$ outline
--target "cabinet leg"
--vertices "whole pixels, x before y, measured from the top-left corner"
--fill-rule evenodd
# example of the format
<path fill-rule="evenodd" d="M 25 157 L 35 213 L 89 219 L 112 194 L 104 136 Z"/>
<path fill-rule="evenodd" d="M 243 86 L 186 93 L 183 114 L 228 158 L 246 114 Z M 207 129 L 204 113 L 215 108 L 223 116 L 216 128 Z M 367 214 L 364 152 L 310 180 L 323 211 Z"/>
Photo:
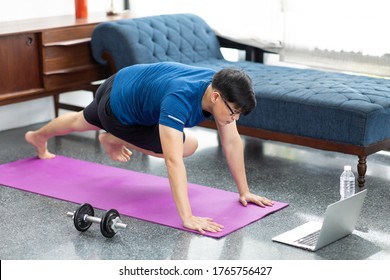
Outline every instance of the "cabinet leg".
<path fill-rule="evenodd" d="M 53 97 L 54 105 L 54 109 L 55 117 L 58 117 L 59 113 L 59 94 L 54 94 Z"/>

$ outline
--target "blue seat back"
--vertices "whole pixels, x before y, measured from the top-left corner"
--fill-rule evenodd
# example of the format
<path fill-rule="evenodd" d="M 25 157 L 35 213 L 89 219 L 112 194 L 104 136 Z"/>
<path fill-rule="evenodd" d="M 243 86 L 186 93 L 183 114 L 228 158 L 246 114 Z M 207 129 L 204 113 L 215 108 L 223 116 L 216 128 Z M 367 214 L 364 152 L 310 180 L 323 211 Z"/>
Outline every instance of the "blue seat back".
<path fill-rule="evenodd" d="M 130 65 L 142 63 L 152 63 L 166 61 L 174 61 L 188 64 L 215 59 L 223 59 L 220 49 L 220 45 L 214 32 L 206 22 L 201 18 L 193 14 L 172 14 L 129 19 L 102 23 L 97 26 L 92 34 L 91 47 L 94 59 L 103 64 L 107 63 L 102 57 L 103 52 L 107 51 L 111 56 L 117 70 Z"/>

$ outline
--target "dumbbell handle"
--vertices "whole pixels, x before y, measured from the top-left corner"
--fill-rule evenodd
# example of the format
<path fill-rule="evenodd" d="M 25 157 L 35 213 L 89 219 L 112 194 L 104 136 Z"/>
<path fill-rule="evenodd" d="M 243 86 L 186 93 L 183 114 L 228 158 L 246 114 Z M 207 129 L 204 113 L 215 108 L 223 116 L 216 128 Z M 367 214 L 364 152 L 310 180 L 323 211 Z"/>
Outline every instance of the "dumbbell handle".
<path fill-rule="evenodd" d="M 84 220 L 90 222 L 96 223 L 100 223 L 101 222 L 101 218 L 96 217 L 87 215 L 84 215 Z M 122 222 L 117 222 L 112 225 L 116 228 L 126 229 L 127 228 L 127 224 L 121 223 Z M 74 214 L 74 212 L 67 212 L 67 216 L 68 216 L 73 218 Z"/>

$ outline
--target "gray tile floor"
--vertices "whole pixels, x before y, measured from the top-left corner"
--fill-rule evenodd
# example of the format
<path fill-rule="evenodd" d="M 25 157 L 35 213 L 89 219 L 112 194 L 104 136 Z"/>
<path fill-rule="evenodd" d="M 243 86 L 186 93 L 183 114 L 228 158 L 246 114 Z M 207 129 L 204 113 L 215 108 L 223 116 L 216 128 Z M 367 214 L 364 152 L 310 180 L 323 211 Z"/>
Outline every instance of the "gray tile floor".
<path fill-rule="evenodd" d="M 345 164 L 352 165 L 356 175 L 357 157 L 244 137 L 246 164 L 249 183 L 253 192 L 280 201 L 289 202 L 290 206 L 218 240 L 179 230 L 122 216 L 123 221 L 128 224 L 128 229 L 119 233 L 112 240 L 102 237 L 97 224 L 83 234 L 76 231 L 66 213 L 77 208 L 75 204 L 21 191 L 0 185 L 0 211 L 2 218 L 0 229 L 0 259 L 28 260 L 33 259 L 75 260 L 82 259 L 143 260 L 150 259 L 163 260 L 196 259 L 230 260 L 234 259 L 307 260 L 372 259 L 377 260 L 390 259 L 390 154 L 380 153 L 368 157 L 367 187 L 368 194 L 356 229 L 353 234 L 334 243 L 314 253 L 272 242 L 272 237 L 310 220 L 320 220 L 327 205 L 339 199 L 338 187 L 339 176 Z M 111 161 L 105 154 L 95 137 L 95 133 L 79 133 L 52 139 L 49 144 L 50 150 L 58 154 L 166 177 L 164 162 L 135 152 L 131 162 L 124 164 Z M 201 128 L 196 128 L 191 130 L 197 134 L 200 142 L 199 152 L 186 160 L 189 182 L 234 191 L 235 187 L 224 160 L 215 131 Z M 33 126 L 0 132 L 0 164 L 35 155 L 33 149 L 25 143 L 23 137 L 26 130 L 39 128 L 40 124 Z"/>

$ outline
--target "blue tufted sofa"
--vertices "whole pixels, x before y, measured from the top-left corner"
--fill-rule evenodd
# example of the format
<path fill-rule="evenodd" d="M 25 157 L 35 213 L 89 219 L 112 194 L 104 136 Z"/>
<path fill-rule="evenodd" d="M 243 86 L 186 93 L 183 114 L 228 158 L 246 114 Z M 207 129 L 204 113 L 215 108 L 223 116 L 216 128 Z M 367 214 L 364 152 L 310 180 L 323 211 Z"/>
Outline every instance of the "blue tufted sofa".
<path fill-rule="evenodd" d="M 141 63 L 153 63 L 163 61 L 173 61 L 216 69 L 227 67 L 234 67 L 243 69 L 252 77 L 258 104 L 255 111 L 239 120 L 238 125 L 241 134 L 331 151 L 335 151 L 358 156 L 358 182 L 360 187 L 364 187 L 367 164 L 367 156 L 381 150 L 390 148 L 390 80 L 314 70 L 306 70 L 266 65 L 258 62 L 262 50 L 253 48 L 219 38 L 204 20 L 194 14 L 173 14 L 121 20 L 114 22 L 108 22 L 98 25 L 93 32 L 91 46 L 94 58 L 101 64 L 109 64 L 113 72 L 130 65 Z M 225 45 L 246 50 L 249 61 L 229 62 L 222 57 L 220 47 Z M 216 128 L 211 121 L 202 124 L 203 126 Z"/>

